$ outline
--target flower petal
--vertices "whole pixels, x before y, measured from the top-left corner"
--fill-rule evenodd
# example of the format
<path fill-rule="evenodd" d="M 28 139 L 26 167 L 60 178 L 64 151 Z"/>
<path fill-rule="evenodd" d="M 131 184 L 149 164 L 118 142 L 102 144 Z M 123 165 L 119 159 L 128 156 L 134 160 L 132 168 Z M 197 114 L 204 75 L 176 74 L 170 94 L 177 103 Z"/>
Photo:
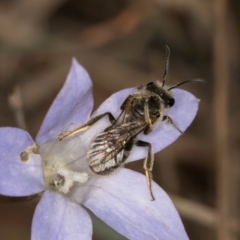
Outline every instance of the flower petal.
<path fill-rule="evenodd" d="M 156 199 L 155 201 L 151 201 L 150 193 L 147 187 L 146 180 L 143 175 L 128 169 L 122 169 L 107 177 L 100 178 L 95 182 L 83 203 L 88 208 L 97 216 L 117 231 L 129 239 L 135 240 L 144 239 L 149 239 L 184 240 L 188 239 L 180 218 L 172 202 L 168 196 L 157 184 L 153 183 L 153 192 Z"/>
<path fill-rule="evenodd" d="M 43 191 L 45 188 L 43 177 L 42 161 L 39 154 L 30 153 L 31 146 L 35 144 L 31 137 L 26 131 L 20 129 L 14 128 L 7 127 L 3 128 L 0 128 L 0 194 L 11 196 L 26 196 L 34 194 Z M 29 149 L 29 154 L 22 155 L 20 156 L 21 153 Z"/>
<path fill-rule="evenodd" d="M 49 165 L 54 165 L 67 166 L 71 169 L 75 171 L 84 171 L 88 172 L 90 170 L 87 164 L 86 157 L 87 153 L 90 143 L 94 138 L 98 134 L 110 125 L 109 118 L 105 117 L 93 125 L 87 130 L 79 133 L 72 137 L 63 139 L 62 142 L 56 139 L 48 142 L 42 145 L 40 149 L 41 155 L 45 162 Z M 113 114 L 117 117 L 120 112 L 120 105 L 128 95 L 135 91 L 135 88 L 123 90 L 115 94 L 103 103 L 99 109 L 95 112 L 93 116 L 99 115 L 100 113 L 107 112 L 109 107 Z"/>
<path fill-rule="evenodd" d="M 175 105 L 165 112 L 164 114 L 170 116 L 179 129 L 180 129 L 183 133 L 192 122 L 196 115 L 198 109 L 199 101 L 195 96 L 188 92 L 180 89 L 173 89 L 172 92 L 175 99 Z M 142 134 L 144 133 L 139 134 L 138 139 L 152 143 L 154 153 L 158 152 L 169 145 L 177 139 L 181 135 L 179 131 L 172 125 L 165 122 L 157 122 L 154 126 L 153 131 L 147 135 Z M 105 112 L 110 111 L 116 118 L 121 112 L 120 107 L 123 102 L 127 97 L 130 94 L 134 92 L 135 88 L 131 88 L 120 91 L 114 94 L 103 103 L 93 115 L 95 116 Z M 137 147 L 135 146 L 131 152 L 130 156 L 128 157 L 127 162 L 134 161 L 146 157 L 147 153 L 147 149 L 142 147 Z M 110 125 L 108 119 L 106 118 L 101 121 L 106 124 L 108 121 L 108 126 Z"/>
<path fill-rule="evenodd" d="M 121 112 L 121 110 L 120 108 L 125 99 L 131 94 L 133 94 L 136 90 L 136 88 L 129 88 L 117 92 L 113 94 L 101 104 L 99 108 L 92 114 L 92 116 L 96 116 L 102 113 L 109 112 L 111 112 L 116 119 L 120 114 Z M 108 118 L 104 119 L 109 123 L 109 122 Z"/>
<path fill-rule="evenodd" d="M 32 240 L 47 239 L 52 239 L 56 240 L 60 239 L 69 240 L 87 240 L 92 238 L 92 225 L 90 217 L 85 209 L 75 203 L 70 201 L 65 197 L 57 193 L 53 192 L 47 190 L 44 194 L 39 204 L 38 204 L 34 215 L 32 227 Z"/>
<path fill-rule="evenodd" d="M 40 145 L 57 137 L 62 131 L 71 130 L 81 125 L 88 119 L 93 107 L 92 84 L 91 80 L 88 74 L 84 68 L 74 59 L 73 60 L 72 65 L 66 81 L 62 89 L 54 101 L 46 116 L 38 134 L 36 138 L 37 143 Z"/>

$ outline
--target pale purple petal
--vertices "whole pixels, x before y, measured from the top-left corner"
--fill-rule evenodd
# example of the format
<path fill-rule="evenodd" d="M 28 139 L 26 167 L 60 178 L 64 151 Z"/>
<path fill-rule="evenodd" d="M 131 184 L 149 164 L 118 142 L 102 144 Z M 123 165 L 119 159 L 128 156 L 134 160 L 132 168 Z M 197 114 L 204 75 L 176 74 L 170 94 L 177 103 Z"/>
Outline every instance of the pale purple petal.
<path fill-rule="evenodd" d="M 188 238 L 180 218 L 172 202 L 168 196 L 157 184 L 153 183 L 153 193 L 156 199 L 155 201 L 151 201 L 151 197 L 147 185 L 145 176 L 139 173 L 126 169 L 122 169 L 107 177 L 99 178 L 96 182 L 92 183 L 91 189 L 83 203 L 87 207 L 97 216 L 117 231 L 129 239 L 144 240 L 158 239 L 169 240 L 187 240 Z"/>
<path fill-rule="evenodd" d="M 38 134 L 36 138 L 37 143 L 40 145 L 57 137 L 62 131 L 71 130 L 81 125 L 88 119 L 93 107 L 92 84 L 91 80 L 88 74 L 84 68 L 74 59 L 73 60 L 72 65 L 66 81 L 62 89 L 54 101 L 46 116 Z"/>
<path fill-rule="evenodd" d="M 34 194 L 43 191 L 45 188 L 43 178 L 43 173 L 42 162 L 41 158 L 39 154 L 30 153 L 21 158 L 20 154 L 28 148 L 35 144 L 32 138 L 26 131 L 16 128 L 4 127 L 6 128 L 0 128 L 0 194 L 4 195 L 13 196 L 26 196 Z"/>
<path fill-rule="evenodd" d="M 96 116 L 102 113 L 109 112 L 111 112 L 115 118 L 117 118 L 121 112 L 121 110 L 120 108 L 125 99 L 131 94 L 133 94 L 136 90 L 136 88 L 129 88 L 117 92 L 113 94 L 101 104 L 99 108 L 92 114 L 92 116 Z M 106 118 L 105 121 L 109 122 L 108 118 Z"/>
<path fill-rule="evenodd" d="M 75 203 L 70 201 L 65 197 L 57 193 L 47 190 L 44 194 L 35 211 L 32 226 L 32 240 L 42 240 L 46 239 L 57 240 L 88 240 L 92 238 L 92 225 L 90 217 L 86 211 L 79 205 Z"/>
<path fill-rule="evenodd" d="M 165 114 L 171 117 L 180 130 L 184 132 L 187 128 L 192 122 L 196 115 L 198 108 L 199 104 L 199 100 L 195 96 L 188 92 L 184 90 L 178 89 L 173 89 L 172 92 L 175 99 L 175 105 L 167 111 Z M 149 135 L 139 134 L 138 139 L 144 141 L 150 142 L 152 145 L 154 153 L 160 151 L 169 145 L 177 139 L 181 135 L 179 131 L 170 124 L 168 124 L 165 122 L 157 122 L 154 126 L 153 130 Z M 130 94 L 134 92 L 135 88 L 131 88 L 120 91 L 114 94 L 103 103 L 93 115 L 97 115 L 104 112 L 109 111 L 116 117 L 121 113 L 120 107 L 123 102 L 127 97 Z M 133 161 L 138 159 L 145 158 L 147 153 L 147 149 L 145 148 L 135 146 L 127 160 L 127 162 Z M 101 121 L 106 124 L 106 123 L 110 126 L 109 120 L 106 118 Z"/>

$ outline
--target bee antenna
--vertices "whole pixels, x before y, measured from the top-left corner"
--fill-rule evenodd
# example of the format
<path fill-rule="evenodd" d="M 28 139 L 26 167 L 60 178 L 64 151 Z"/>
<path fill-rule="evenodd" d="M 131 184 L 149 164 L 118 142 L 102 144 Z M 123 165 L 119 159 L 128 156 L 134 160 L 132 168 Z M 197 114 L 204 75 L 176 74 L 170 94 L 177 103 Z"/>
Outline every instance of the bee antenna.
<path fill-rule="evenodd" d="M 166 45 L 165 44 L 166 55 L 165 68 L 163 78 L 162 87 L 164 87 L 166 80 L 166 79 L 168 72 L 169 66 L 170 52 L 170 48 Z"/>
<path fill-rule="evenodd" d="M 203 79 L 188 79 L 190 80 L 186 80 L 179 83 L 174 86 L 170 87 L 168 90 L 169 92 L 172 88 L 173 89 L 179 86 L 187 83 L 198 82 L 199 82 L 203 84 L 207 84 L 207 81 Z"/>

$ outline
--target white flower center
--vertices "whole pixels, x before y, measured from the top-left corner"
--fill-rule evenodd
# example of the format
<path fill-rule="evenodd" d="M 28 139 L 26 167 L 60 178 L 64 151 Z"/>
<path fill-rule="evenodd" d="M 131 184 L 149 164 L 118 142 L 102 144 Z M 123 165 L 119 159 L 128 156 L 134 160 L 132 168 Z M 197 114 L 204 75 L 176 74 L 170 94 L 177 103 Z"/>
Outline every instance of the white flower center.
<path fill-rule="evenodd" d="M 55 170 L 58 178 L 53 181 L 56 188 L 61 192 L 65 193 L 65 194 L 69 192 L 70 188 L 72 187 L 74 182 L 84 183 L 87 182 L 88 178 L 89 177 L 87 173 L 83 172 L 82 173 L 78 172 L 74 172 L 70 170 L 63 167 L 55 166 L 54 169 Z"/>
<path fill-rule="evenodd" d="M 89 172 L 90 170 L 87 164 L 86 157 L 87 147 L 84 146 L 79 139 L 73 139 L 68 139 L 61 141 L 57 140 L 57 139 L 44 144 L 40 148 L 40 153 L 43 161 L 44 177 L 46 187 L 51 190 L 60 192 L 66 194 L 70 191 L 74 184 L 84 183 L 88 181 L 89 177 Z"/>

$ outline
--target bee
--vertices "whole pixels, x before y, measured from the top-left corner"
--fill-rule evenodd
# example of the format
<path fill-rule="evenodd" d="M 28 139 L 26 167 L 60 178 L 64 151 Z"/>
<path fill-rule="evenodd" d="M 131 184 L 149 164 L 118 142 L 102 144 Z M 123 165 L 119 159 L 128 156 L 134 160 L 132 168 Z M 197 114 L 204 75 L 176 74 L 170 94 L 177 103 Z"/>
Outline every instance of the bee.
<path fill-rule="evenodd" d="M 154 123 L 161 121 L 166 121 L 174 126 L 179 131 L 182 133 L 171 118 L 164 113 L 175 104 L 175 100 L 170 90 L 187 83 L 198 82 L 206 84 L 206 81 L 202 79 L 192 79 L 181 82 L 171 87 L 165 86 L 166 78 L 168 73 L 170 54 L 170 50 L 168 46 L 165 46 L 166 54 L 166 63 L 162 82 L 158 81 L 148 83 L 144 86 L 139 86 L 134 93 L 128 96 L 121 105 L 121 112 L 117 119 L 113 116 L 111 112 L 106 112 L 91 119 L 84 125 L 74 130 L 59 135 L 59 140 L 74 135 L 79 132 L 86 130 L 103 117 L 108 116 L 111 125 L 102 132 L 98 134 L 92 142 L 91 142 L 87 156 L 87 162 L 92 172 L 98 175 L 109 175 L 125 163 L 133 147 L 133 146 L 144 147 L 148 148 L 147 156 L 144 161 L 143 168 L 144 168 L 148 186 L 152 200 L 155 200 L 152 189 L 152 173 L 154 162 L 154 157 L 151 143 L 142 141 L 137 138 L 140 133 L 148 134 L 154 130 Z"/>

